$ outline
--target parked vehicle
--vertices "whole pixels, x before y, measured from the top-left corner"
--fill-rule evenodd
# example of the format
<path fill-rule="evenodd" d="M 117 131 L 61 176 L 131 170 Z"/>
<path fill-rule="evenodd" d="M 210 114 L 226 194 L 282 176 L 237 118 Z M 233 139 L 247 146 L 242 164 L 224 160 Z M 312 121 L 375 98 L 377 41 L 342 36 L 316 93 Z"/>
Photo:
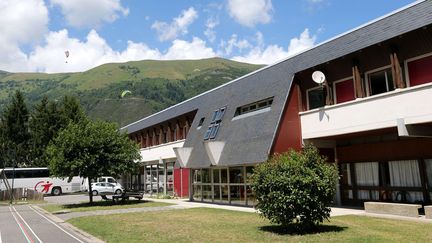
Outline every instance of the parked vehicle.
<path fill-rule="evenodd" d="M 123 193 L 124 192 L 124 188 L 119 184 L 117 185 L 112 183 L 102 182 L 98 182 L 96 183 L 92 183 L 92 193 L 94 196 L 101 195 L 111 195 L 115 194 L 118 195 Z"/>
<path fill-rule="evenodd" d="M 78 176 L 74 176 L 69 183 L 68 178 L 63 179 L 56 177 L 50 177 L 49 169 L 45 167 L 40 168 L 10 168 L 0 169 L 0 173 L 3 172 L 7 179 L 10 186 L 12 186 L 12 184 L 14 188 L 26 188 L 41 192 L 45 194 L 57 195 L 61 195 L 63 193 L 68 193 L 82 191 L 84 179 Z M 0 179 L 0 191 L 6 190 L 6 186 L 4 181 Z"/>
<path fill-rule="evenodd" d="M 113 184 L 122 188 L 122 185 L 116 181 L 113 177 L 107 176 L 103 176 L 95 179 L 92 179 L 92 186 L 93 188 L 93 183 L 109 183 Z M 84 183 L 83 187 L 85 191 L 88 191 L 88 179 L 86 178 L 84 182 Z"/>

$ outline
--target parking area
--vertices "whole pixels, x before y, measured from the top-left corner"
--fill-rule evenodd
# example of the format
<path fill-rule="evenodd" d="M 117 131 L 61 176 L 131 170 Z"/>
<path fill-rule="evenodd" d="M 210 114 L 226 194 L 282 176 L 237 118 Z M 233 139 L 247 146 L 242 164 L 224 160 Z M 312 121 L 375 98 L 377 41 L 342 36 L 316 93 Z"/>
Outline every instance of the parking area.
<path fill-rule="evenodd" d="M 2 243 L 35 242 L 59 242 L 66 243 L 89 242 L 87 239 L 70 229 L 63 226 L 49 218 L 36 208 L 30 205 L 14 205 L 10 206 L 0 206 L 0 242 Z"/>
<path fill-rule="evenodd" d="M 88 194 L 84 193 L 81 193 L 77 194 L 66 194 L 59 196 L 45 196 L 44 200 L 48 203 L 63 204 L 73 204 L 77 203 L 88 202 L 89 201 L 89 197 Z M 99 196 L 94 196 L 93 199 L 95 201 L 99 201 L 103 199 Z"/>

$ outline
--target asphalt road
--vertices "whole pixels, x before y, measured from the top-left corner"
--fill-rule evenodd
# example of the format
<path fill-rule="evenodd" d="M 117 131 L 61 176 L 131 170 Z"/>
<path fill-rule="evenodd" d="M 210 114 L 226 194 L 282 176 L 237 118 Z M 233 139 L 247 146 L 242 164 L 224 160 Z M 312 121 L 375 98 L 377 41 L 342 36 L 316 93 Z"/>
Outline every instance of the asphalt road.
<path fill-rule="evenodd" d="M 62 227 L 31 206 L 27 205 L 15 205 L 13 206 L 0 206 L 0 243 L 19 243 L 23 242 L 34 243 L 39 243 L 44 242 L 49 243 L 53 242 L 69 243 L 86 242 L 84 239 L 72 232 Z"/>

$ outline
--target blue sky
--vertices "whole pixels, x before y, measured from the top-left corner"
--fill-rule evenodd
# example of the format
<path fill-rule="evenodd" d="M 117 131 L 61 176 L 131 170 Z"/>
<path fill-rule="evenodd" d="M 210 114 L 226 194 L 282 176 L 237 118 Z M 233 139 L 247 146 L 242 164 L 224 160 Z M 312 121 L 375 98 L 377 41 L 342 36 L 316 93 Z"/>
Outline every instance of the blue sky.
<path fill-rule="evenodd" d="M 231 0 L 209 1 L 161 0 L 155 1 L 143 0 L 0 0 L 0 64 L 0 70 L 13 71 L 50 72 L 83 71 L 108 62 L 123 62 L 132 60 L 155 59 L 159 60 L 182 59 L 197 59 L 217 56 L 252 63 L 270 64 L 328 39 L 413 2 L 412 0 L 365 0 L 361 1 L 333 0 Z M 64 53 L 67 49 L 70 54 L 67 59 Z"/>

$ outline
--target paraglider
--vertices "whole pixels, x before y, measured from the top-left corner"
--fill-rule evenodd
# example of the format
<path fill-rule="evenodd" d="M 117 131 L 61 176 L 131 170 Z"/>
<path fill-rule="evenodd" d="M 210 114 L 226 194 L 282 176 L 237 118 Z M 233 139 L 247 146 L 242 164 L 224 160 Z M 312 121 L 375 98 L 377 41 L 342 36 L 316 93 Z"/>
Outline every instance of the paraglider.
<path fill-rule="evenodd" d="M 65 52 L 66 59 L 66 63 L 68 63 L 67 58 L 68 60 L 69 55 L 69 51 L 67 49 Z"/>
<path fill-rule="evenodd" d="M 120 97 L 123 98 L 125 97 L 123 96 L 126 96 L 128 94 L 132 94 L 132 92 L 128 90 L 124 90 L 121 94 Z"/>

